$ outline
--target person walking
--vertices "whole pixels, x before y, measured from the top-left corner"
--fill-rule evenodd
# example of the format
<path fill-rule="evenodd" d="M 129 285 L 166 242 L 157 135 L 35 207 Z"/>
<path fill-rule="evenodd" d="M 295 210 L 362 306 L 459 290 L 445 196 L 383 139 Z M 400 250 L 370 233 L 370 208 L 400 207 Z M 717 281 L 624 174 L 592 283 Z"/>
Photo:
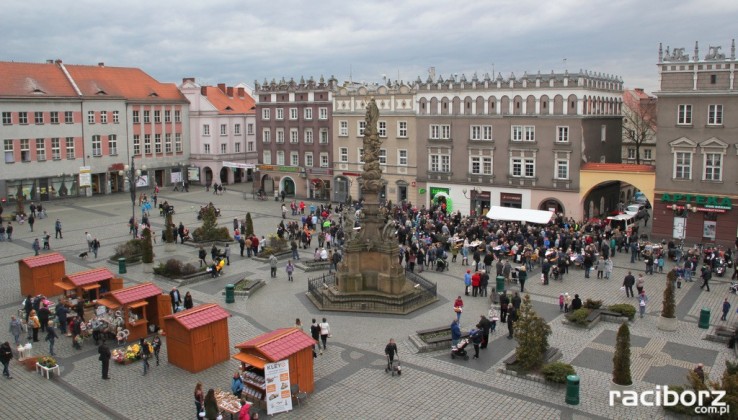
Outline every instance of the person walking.
<path fill-rule="evenodd" d="M 451 332 L 452 346 L 457 346 L 461 338 L 461 332 L 458 319 L 454 319 L 452 322 L 451 327 Z"/>
<path fill-rule="evenodd" d="M 48 321 L 46 330 L 47 334 L 45 340 L 49 342 L 49 351 L 51 356 L 55 356 L 54 349 L 55 340 L 59 337 L 58 336 L 55 331 L 53 321 Z"/>
<path fill-rule="evenodd" d="M 92 252 L 93 241 L 93 237 L 92 236 L 89 232 L 85 232 L 85 236 L 88 246 L 88 252 Z"/>
<path fill-rule="evenodd" d="M 6 228 L 6 232 L 7 240 L 12 242 L 13 227 L 11 223 L 9 222 Z"/>
<path fill-rule="evenodd" d="M 288 281 L 292 282 L 293 280 L 293 275 L 294 267 L 291 260 L 287 262 L 287 264 L 285 269 L 288 277 Z"/>
<path fill-rule="evenodd" d="M 636 282 L 636 289 L 639 295 L 640 296 L 642 292 L 645 285 L 645 279 L 642 273 L 639 273 L 638 278 Z"/>
<path fill-rule="evenodd" d="M 269 261 L 271 272 L 271 277 L 276 279 L 277 275 L 277 269 L 278 261 L 277 257 L 273 254 L 269 257 Z"/>
<path fill-rule="evenodd" d="M 100 243 L 97 238 L 94 238 L 92 242 L 92 251 L 95 259 L 96 258 L 98 257 L 98 252 L 100 247 Z"/>
<path fill-rule="evenodd" d="M 9 326 L 9 331 L 14 339 L 14 345 L 16 346 L 20 345 L 20 336 L 22 332 L 22 325 L 21 321 L 16 318 L 15 316 L 11 316 L 11 320 Z"/>
<path fill-rule="evenodd" d="M 200 413 L 204 413 L 204 395 L 201 382 L 197 382 L 194 392 L 194 397 L 196 408 L 196 419 L 201 420 Z"/>
<path fill-rule="evenodd" d="M 176 287 L 173 287 L 169 294 L 171 302 L 172 310 L 173 313 L 176 313 L 179 306 L 182 302 L 181 297 L 181 295 L 179 291 Z"/>
<path fill-rule="evenodd" d="M 230 266 L 230 260 L 231 250 L 229 246 L 229 244 L 225 244 L 224 253 L 226 261 L 226 265 Z"/>
<path fill-rule="evenodd" d="M 33 213 L 29 216 L 28 221 L 28 222 L 30 229 L 30 231 L 33 232 L 33 226 L 35 222 L 35 217 Z"/>
<path fill-rule="evenodd" d="M 320 328 L 315 318 L 313 318 L 312 323 L 310 327 L 311 336 L 316 343 L 317 346 L 320 347 L 319 340 L 320 342 Z M 313 347 L 313 358 L 317 357 L 317 354 L 315 344 Z"/>
<path fill-rule="evenodd" d="M 146 375 L 150 367 L 148 360 L 151 354 L 150 348 L 148 343 L 142 337 L 139 342 L 140 349 L 141 359 L 143 363 L 143 375 Z"/>
<path fill-rule="evenodd" d="M 155 335 L 153 339 L 152 340 L 153 353 L 156 361 L 156 366 L 160 366 L 160 360 L 159 356 L 161 347 L 161 340 L 159 336 L 160 335 Z"/>
<path fill-rule="evenodd" d="M 398 353 L 398 349 L 395 340 L 392 338 L 390 338 L 388 343 L 385 347 L 384 351 L 386 356 L 387 356 L 388 360 L 387 370 L 392 369 L 393 363 L 395 357 Z"/>
<path fill-rule="evenodd" d="M 604 279 L 610 279 L 613 270 L 614 264 L 612 257 L 605 260 L 604 267 L 605 270 L 604 275 Z M 614 249 L 613 247 L 613 251 L 614 253 Z"/>
<path fill-rule="evenodd" d="M 633 286 L 635 283 L 635 278 L 629 270 L 628 273 L 625 277 L 623 282 L 623 286 L 625 289 L 626 293 L 626 297 L 634 297 Z"/>
<path fill-rule="evenodd" d="M 63 239 L 62 228 L 62 224 L 60 220 L 61 219 L 56 219 L 55 226 L 55 239 Z"/>
<path fill-rule="evenodd" d="M 8 379 L 13 379 L 9 371 L 9 363 L 13 358 L 13 354 L 9 342 L 5 341 L 0 347 L 0 361 L 3 366 L 3 375 Z"/>
<path fill-rule="evenodd" d="M 207 253 L 202 245 L 199 248 L 198 252 L 198 256 L 200 264 L 200 267 L 204 266 L 203 265 L 207 266 L 208 265 L 206 261 Z"/>
<path fill-rule="evenodd" d="M 514 333 L 514 322 L 517 321 L 517 312 L 513 306 L 512 305 L 508 305 L 507 321 L 508 333 L 508 339 L 513 339 Z"/>
<path fill-rule="evenodd" d="M 109 365 L 111 357 L 111 351 L 107 346 L 104 341 L 103 341 L 98 348 L 99 357 L 99 361 L 101 361 L 102 373 L 102 379 L 106 380 L 110 379 L 109 373 Z"/>
<path fill-rule="evenodd" d="M 648 300 L 644 290 L 642 290 L 639 294 L 639 304 L 640 318 L 643 318 L 645 314 L 646 308 L 646 304 Z"/>
<path fill-rule="evenodd" d="M 703 283 L 700 287 L 700 289 L 706 288 L 707 293 L 708 292 L 710 291 L 709 282 L 712 276 L 711 268 L 706 265 L 702 267 L 701 278 L 703 279 Z"/>
<path fill-rule="evenodd" d="M 453 309 L 456 315 L 457 321 L 461 322 L 460 321 L 461 315 L 463 311 L 464 303 L 461 297 L 462 296 L 457 296 L 456 300 L 455 298 Z"/>
<path fill-rule="evenodd" d="M 322 322 L 319 324 L 320 332 L 320 336 L 323 348 L 324 351 L 326 348 L 327 343 L 327 339 L 330 335 L 331 334 L 330 329 L 330 327 L 326 319 L 327 318 L 322 318 Z M 322 355 L 322 350 L 321 353 Z"/>
<path fill-rule="evenodd" d="M 489 320 L 483 313 L 480 317 L 480 321 L 477 323 L 476 327 L 480 329 L 482 337 L 481 346 L 482 349 L 486 349 L 488 345 L 489 341 L 489 336 L 491 325 Z"/>
<path fill-rule="evenodd" d="M 40 323 L 39 319 L 35 310 L 31 310 L 30 315 L 28 322 L 29 324 L 29 328 L 32 332 L 32 339 L 34 343 L 39 341 L 38 337 L 38 333 L 40 328 Z"/>
<path fill-rule="evenodd" d="M 525 266 L 523 266 L 519 268 L 518 273 L 518 280 L 520 287 L 520 292 L 524 294 L 524 286 L 527 279 L 527 270 Z"/>
<path fill-rule="evenodd" d="M 730 310 L 731 306 L 731 305 L 728 300 L 728 298 L 725 298 L 723 303 L 722 306 L 722 314 L 721 321 L 725 321 L 727 320 L 727 316 Z"/>
<path fill-rule="evenodd" d="M 43 237 L 43 249 L 46 250 L 50 250 L 50 233 L 49 235 L 47 231 L 44 231 L 43 234 L 42 239 Z"/>
<path fill-rule="evenodd" d="M 467 270 L 464 276 L 465 292 L 464 292 L 466 296 L 469 296 L 469 293 L 472 286 L 472 279 L 471 270 Z"/>
<path fill-rule="evenodd" d="M 32 244 L 32 248 L 34 252 L 34 256 L 38 256 L 41 248 L 41 246 L 38 238 L 35 238 Z"/>
<path fill-rule="evenodd" d="M 190 309 L 194 306 L 192 297 L 190 291 L 186 292 L 184 299 L 184 308 L 186 309 Z"/>

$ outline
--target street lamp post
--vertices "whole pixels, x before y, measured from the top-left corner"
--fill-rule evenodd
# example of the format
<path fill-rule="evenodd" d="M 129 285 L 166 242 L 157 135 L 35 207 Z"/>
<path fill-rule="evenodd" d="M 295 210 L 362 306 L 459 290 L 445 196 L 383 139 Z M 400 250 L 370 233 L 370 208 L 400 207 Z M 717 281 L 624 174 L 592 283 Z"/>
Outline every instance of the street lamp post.
<path fill-rule="evenodd" d="M 135 213 L 136 191 L 136 183 L 141 174 L 141 170 L 136 170 L 134 158 L 132 155 L 131 160 L 131 165 L 125 165 L 123 170 L 118 171 L 119 176 L 125 177 L 129 184 L 132 206 L 132 219 L 135 223 Z M 142 168 L 145 172 L 147 166 L 143 165 Z"/>

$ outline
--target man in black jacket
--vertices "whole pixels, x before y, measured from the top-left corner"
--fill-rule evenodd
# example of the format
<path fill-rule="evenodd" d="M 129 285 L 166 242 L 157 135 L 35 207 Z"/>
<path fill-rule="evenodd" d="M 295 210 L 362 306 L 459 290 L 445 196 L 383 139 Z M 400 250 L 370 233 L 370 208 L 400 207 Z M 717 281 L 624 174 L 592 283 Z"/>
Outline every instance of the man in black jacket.
<path fill-rule="evenodd" d="M 630 270 L 628 273 L 625 277 L 623 283 L 623 287 L 624 285 L 626 293 L 626 297 L 634 297 L 633 286 L 635 283 L 635 278 L 632 274 Z"/>
<path fill-rule="evenodd" d="M 102 365 L 102 379 L 106 380 L 110 379 L 108 372 L 109 368 L 109 364 L 111 357 L 111 353 L 109 349 L 104 342 L 98 347 L 99 359 Z"/>
<path fill-rule="evenodd" d="M 312 323 L 310 328 L 311 336 L 316 342 L 316 344 L 319 342 L 320 338 L 320 328 L 315 318 L 312 318 Z M 313 358 L 317 357 L 317 354 L 315 344 L 313 347 Z"/>
<path fill-rule="evenodd" d="M 489 334 L 491 326 L 490 322 L 485 316 L 481 314 L 479 323 L 475 326 L 482 331 L 482 335 L 481 348 L 486 349 L 488 344 L 489 338 Z"/>

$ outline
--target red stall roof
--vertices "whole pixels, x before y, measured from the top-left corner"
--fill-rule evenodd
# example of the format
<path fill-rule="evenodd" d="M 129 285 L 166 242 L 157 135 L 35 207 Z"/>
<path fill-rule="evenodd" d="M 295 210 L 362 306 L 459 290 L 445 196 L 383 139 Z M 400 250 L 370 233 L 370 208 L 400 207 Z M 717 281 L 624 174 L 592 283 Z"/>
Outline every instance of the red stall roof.
<path fill-rule="evenodd" d="M 282 328 L 262 335 L 237 345 L 235 347 L 239 349 L 254 349 L 271 362 L 282 360 L 295 353 L 305 348 L 311 347 L 316 343 L 313 339 L 301 330 L 297 328 Z"/>
<path fill-rule="evenodd" d="M 163 319 L 172 319 L 180 323 L 186 330 L 192 330 L 204 325 L 207 325 L 212 323 L 230 317 L 229 313 L 216 304 L 205 304 L 167 316 Z"/>
<path fill-rule="evenodd" d="M 79 287 L 90 284 L 99 282 L 103 280 L 108 280 L 113 278 L 115 276 L 106 268 L 98 268 L 90 270 L 67 275 L 63 278 L 74 284 L 75 286 Z"/>
<path fill-rule="evenodd" d="M 161 295 L 163 291 L 150 282 L 149 282 L 110 292 L 110 296 L 114 298 L 118 303 L 122 305 L 143 300 L 151 297 Z"/>
<path fill-rule="evenodd" d="M 51 253 L 42 255 L 30 257 L 21 260 L 19 261 L 31 268 L 34 268 L 60 262 L 65 262 L 64 256 L 58 253 Z"/>

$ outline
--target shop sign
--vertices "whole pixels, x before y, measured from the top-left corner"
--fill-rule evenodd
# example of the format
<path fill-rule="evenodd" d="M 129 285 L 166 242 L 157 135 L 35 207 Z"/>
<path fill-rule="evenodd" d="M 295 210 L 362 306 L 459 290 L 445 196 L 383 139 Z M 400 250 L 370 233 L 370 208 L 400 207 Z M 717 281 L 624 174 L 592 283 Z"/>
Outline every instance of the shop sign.
<path fill-rule="evenodd" d="M 682 199 L 685 203 L 690 203 L 704 206 L 706 208 L 722 209 L 727 210 L 732 210 L 732 203 L 731 199 L 727 197 L 709 196 L 690 194 L 682 194 L 679 193 L 675 194 L 662 194 L 661 201 L 667 203 L 676 203 Z"/>
<path fill-rule="evenodd" d="M 310 174 L 321 175 L 332 175 L 332 169 L 328 168 L 314 168 L 310 169 Z"/>
<path fill-rule="evenodd" d="M 261 171 L 270 171 L 289 172 L 293 173 L 304 172 L 304 171 L 301 167 L 287 166 L 264 165 L 258 165 L 257 168 Z"/>
<path fill-rule="evenodd" d="M 91 167 L 89 166 L 82 166 L 84 167 L 80 167 L 79 174 L 79 187 L 90 187 L 92 186 L 91 179 Z"/>
<path fill-rule="evenodd" d="M 442 193 L 447 196 L 448 196 L 450 192 L 450 188 L 434 187 L 430 187 L 430 198 L 433 199 L 437 194 Z"/>
<path fill-rule="evenodd" d="M 342 174 L 345 176 L 350 176 L 357 177 L 361 176 L 361 174 L 356 172 L 348 172 L 344 171 Z"/>
<path fill-rule="evenodd" d="M 247 163 L 231 162 L 225 161 L 222 163 L 224 168 L 225 167 L 234 168 L 247 169 L 251 169 L 255 168 L 255 165 L 251 163 Z"/>
<path fill-rule="evenodd" d="M 418 194 L 423 195 L 427 192 L 425 188 L 421 188 L 418 190 Z"/>
<path fill-rule="evenodd" d="M 522 203 L 522 195 L 520 194 L 505 193 L 501 193 L 500 198 L 501 202 L 507 202 Z"/>
<path fill-rule="evenodd" d="M 264 365 L 266 388 L 267 414 L 272 415 L 278 413 L 292 410 L 289 368 L 289 360 L 283 360 L 273 363 L 269 363 Z"/>
<path fill-rule="evenodd" d="M 198 167 L 188 167 L 188 179 L 191 181 L 200 181 L 200 168 Z"/>
<path fill-rule="evenodd" d="M 475 193 L 475 195 L 476 199 L 480 200 L 484 200 L 489 201 L 491 198 L 491 193 L 488 191 L 483 191 L 479 192 L 479 191 Z"/>
<path fill-rule="evenodd" d="M 123 170 L 125 170 L 125 165 L 122 163 L 116 163 L 111 165 L 110 165 L 108 169 L 109 172 L 117 172 Z"/>

